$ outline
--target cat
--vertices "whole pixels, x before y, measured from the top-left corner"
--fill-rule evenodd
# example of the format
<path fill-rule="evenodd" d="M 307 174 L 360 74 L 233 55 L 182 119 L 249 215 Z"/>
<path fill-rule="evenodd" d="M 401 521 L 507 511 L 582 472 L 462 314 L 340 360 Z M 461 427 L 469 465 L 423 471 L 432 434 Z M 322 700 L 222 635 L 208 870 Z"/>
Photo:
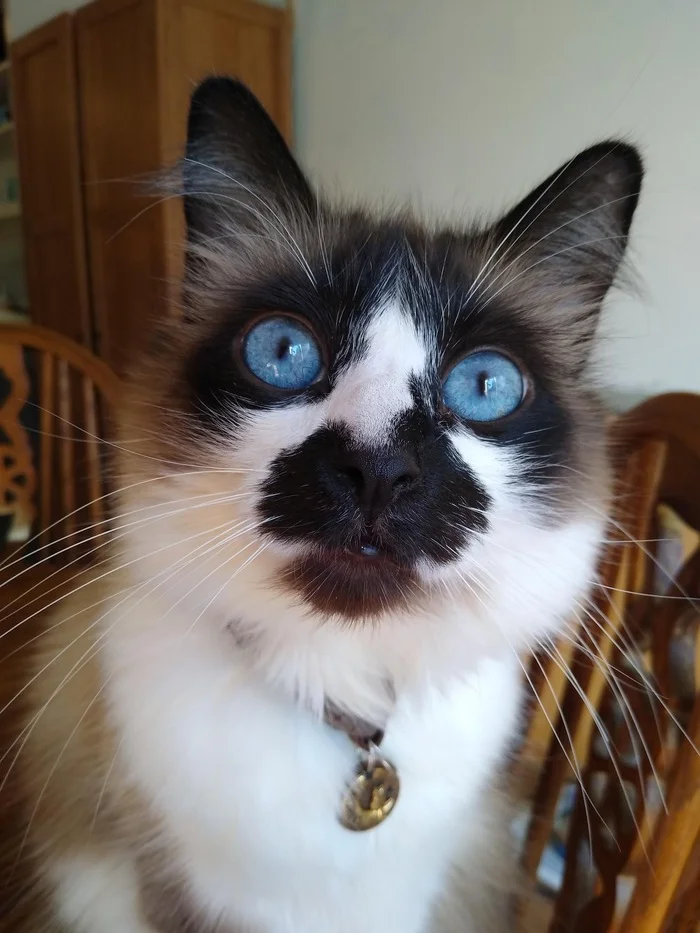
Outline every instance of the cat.
<path fill-rule="evenodd" d="M 187 234 L 181 313 L 161 322 L 134 370 L 118 418 L 114 457 L 115 507 L 111 564 L 56 609 L 37 645 L 29 735 L 21 760 L 31 819 L 26 838 L 55 928 L 73 933 L 481 933 L 514 929 L 507 889 L 513 870 L 502 778 L 517 739 L 524 691 L 521 656 L 557 628 L 587 592 L 594 577 L 610 494 L 603 417 L 588 367 L 602 301 L 619 273 L 644 173 L 638 151 L 622 141 L 604 142 L 575 156 L 496 222 L 465 230 L 424 224 L 409 212 L 386 214 L 333 206 L 314 190 L 261 105 L 242 83 L 212 76 L 193 94 L 181 178 Z M 378 764 L 386 770 L 372 804 L 358 795 L 358 779 L 373 781 Z"/>

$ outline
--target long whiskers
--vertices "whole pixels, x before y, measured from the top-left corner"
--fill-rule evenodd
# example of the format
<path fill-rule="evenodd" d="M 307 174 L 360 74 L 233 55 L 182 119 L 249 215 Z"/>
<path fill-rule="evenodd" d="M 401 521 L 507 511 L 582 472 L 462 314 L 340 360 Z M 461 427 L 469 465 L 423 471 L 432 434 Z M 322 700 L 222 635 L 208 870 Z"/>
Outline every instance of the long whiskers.
<path fill-rule="evenodd" d="M 39 719 L 64 686 L 88 663 L 92 660 L 103 645 L 104 641 L 120 620 L 125 617 L 123 613 L 114 619 L 108 627 L 83 654 L 54 691 L 49 699 L 33 719 L 16 755 L 0 787 L 0 794 L 7 778 L 15 762 L 20 755 Z M 49 784 L 57 769 L 71 741 L 76 734 L 91 709 L 105 691 L 113 675 L 107 675 L 103 680 L 100 688 L 85 709 L 70 733 L 50 769 L 38 796 L 28 822 L 15 862 L 15 868 L 18 863 L 25 845 L 30 833 L 32 824 Z M 254 554 L 245 561 L 231 577 L 235 576 L 240 572 L 260 553 L 268 546 L 264 541 L 257 549 Z M 110 774 L 117 756 L 117 749 L 103 786 L 95 811 L 95 819 Z M 152 587 L 134 603 L 129 604 L 129 612 L 155 591 Z M 217 550 L 239 535 L 235 534 L 226 537 L 222 543 L 215 546 Z M 97 623 L 94 623 L 72 641 L 70 647 L 80 638 L 84 636 Z M 244 547 L 229 559 L 230 561 L 247 548 Z M 153 580 L 149 580 L 137 590 L 149 585 Z M 198 618 L 211 605 L 210 601 Z M 64 652 L 60 652 L 50 663 L 57 659 Z M 176 571 L 171 571 L 167 578 L 172 577 Z M 244 531 L 251 530 L 248 526 Z M 130 593 L 124 599 L 128 600 Z"/>
<path fill-rule="evenodd" d="M 19 742 L 19 747 L 0 785 L 1 795 L 9 776 L 39 720 L 53 700 L 74 675 L 85 666 L 100 649 L 105 640 L 118 622 L 124 617 L 124 612 L 116 617 L 88 648 L 61 681 L 49 698 L 7 749 L 0 759 L 0 765 Z M 104 620 L 110 610 L 107 610 L 74 638 L 49 660 L 40 671 L 31 678 L 0 711 L 0 717 L 12 703 L 34 683 L 73 646 Z M 132 610 L 154 591 L 153 580 L 162 574 L 158 574 L 137 587 L 129 587 L 125 596 L 112 607 L 112 611 L 122 605 L 139 591 L 146 590 L 136 602 L 129 604 L 128 609 Z M 166 581 L 179 572 L 181 568 L 176 564 L 175 568 L 168 568 L 163 573 Z M 195 559 L 189 555 L 185 559 L 185 567 Z M 218 548 L 219 543 L 209 547 Z M 79 615 L 84 609 L 73 615 Z M 247 528 L 239 533 L 245 533 Z M 230 540 L 230 535 L 224 543 Z"/>
<path fill-rule="evenodd" d="M 75 587 L 67 594 L 57 597 L 47 605 L 41 607 L 20 622 L 0 634 L 0 639 L 33 618 L 40 613 L 48 610 L 58 603 L 86 587 L 126 568 L 138 564 L 141 560 L 140 556 L 114 566 L 97 576 L 92 576 L 85 582 Z M 161 553 L 180 544 L 180 540 L 176 539 L 152 551 L 152 556 Z M 86 574 L 90 574 L 92 569 L 88 567 L 74 575 L 68 582 Z M 211 534 L 212 528 L 199 532 L 199 536 Z M 54 592 L 58 587 L 54 586 L 49 592 Z M 32 603 L 38 601 L 34 599 Z"/>
<path fill-rule="evenodd" d="M 103 519 L 69 533 L 33 551 L 32 557 L 46 549 L 50 553 L 26 566 L 9 578 L 2 581 L 0 588 L 11 583 L 21 576 L 48 561 L 52 562 L 72 549 L 85 547 L 98 539 L 109 538 L 107 542 L 101 541 L 92 550 L 94 551 L 124 537 L 129 533 L 124 530 L 136 526 L 143 527 L 159 521 L 165 521 L 178 515 L 251 497 L 249 493 L 243 493 L 227 495 L 218 492 L 204 494 L 156 503 L 136 509 L 120 512 L 118 523 Z M 158 514 L 125 523 L 120 520 L 130 515 L 160 510 Z M 46 578 L 25 591 L 25 595 L 65 569 L 65 565 L 58 568 Z M 168 506 L 184 502 L 192 502 L 206 497 L 209 501 L 186 506 L 179 509 L 172 509 Z M 59 550 L 55 550 L 55 545 L 70 538 L 77 539 Z M 94 528 L 103 528 L 107 524 L 115 525 L 88 536 L 85 533 Z M 20 557 L 8 564 L 5 570 L 19 563 L 25 563 L 25 558 Z M 3 607 L 7 609 L 21 597 L 16 597 Z M 84 555 L 80 554 L 68 566 L 82 559 Z"/>
<path fill-rule="evenodd" d="M 144 460 L 154 462 L 168 466 L 190 469 L 201 466 L 197 463 L 188 462 L 153 456 L 126 446 L 117 442 L 92 433 L 85 428 L 46 408 L 36 403 L 27 400 L 26 404 L 41 412 L 45 413 L 86 436 L 83 440 L 89 440 L 97 442 L 111 449 L 119 451 Z M 213 469 L 205 472 L 242 473 L 261 472 L 253 470 L 229 469 Z M 39 430 L 40 435 L 46 433 Z M 75 440 L 71 438 L 71 443 Z"/>
<path fill-rule="evenodd" d="M 254 473 L 260 472 L 255 470 L 228 469 L 218 468 L 213 469 L 202 468 L 185 472 L 170 473 L 148 477 L 131 483 L 126 484 L 98 496 L 67 513 L 34 535 L 22 544 L 22 549 L 26 554 L 34 543 L 47 533 L 62 523 L 95 505 L 120 496 L 129 491 L 157 482 L 161 482 L 179 478 L 216 474 L 231 475 Z M 0 563 L 0 570 L 13 565 L 24 558 L 10 556 Z"/>
<path fill-rule="evenodd" d="M 592 703 L 555 646 L 551 649 L 541 641 L 539 645 L 544 652 L 562 672 L 576 692 L 595 723 L 599 734 L 604 744 L 623 793 L 625 801 L 632 818 L 646 858 L 649 861 L 641 827 L 638 821 L 635 808 L 630 796 L 618 762 L 618 754 L 598 713 Z M 619 843 L 610 827 L 606 827 L 611 837 L 619 849 Z M 641 780 L 641 764 L 638 763 L 638 768 Z M 591 840 L 591 853 L 593 849 Z"/>
<path fill-rule="evenodd" d="M 263 198 L 256 192 L 235 177 L 219 168 L 192 158 L 188 157 L 183 161 L 187 164 L 199 167 L 223 178 L 228 182 L 244 191 L 261 205 L 269 214 L 273 221 L 273 226 L 285 239 L 289 247 L 293 249 L 312 286 L 316 287 L 316 281 L 312 270 L 300 246 L 288 226 L 284 223 L 280 214 Z M 263 215 L 251 205 L 240 199 L 234 198 L 221 192 L 204 192 L 205 196 L 216 195 L 217 200 L 232 202 L 246 210 L 264 223 L 265 219 Z M 201 191 L 190 191 L 188 195 L 193 196 L 201 195 Z"/>

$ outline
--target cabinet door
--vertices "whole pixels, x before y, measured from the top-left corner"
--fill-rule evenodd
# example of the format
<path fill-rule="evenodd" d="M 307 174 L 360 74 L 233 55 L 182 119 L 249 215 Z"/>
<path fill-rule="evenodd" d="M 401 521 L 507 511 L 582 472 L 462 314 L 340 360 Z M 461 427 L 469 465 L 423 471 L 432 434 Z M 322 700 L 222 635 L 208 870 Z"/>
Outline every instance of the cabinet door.
<path fill-rule="evenodd" d="M 158 0 L 161 41 L 161 84 L 163 88 L 163 128 L 161 158 L 164 164 L 176 162 L 183 154 L 189 98 L 196 84 L 209 74 L 226 74 L 242 79 L 259 98 L 287 139 L 291 140 L 292 121 L 291 108 L 291 71 L 292 15 L 289 8 L 276 8 L 246 0 Z M 184 225 L 181 206 L 175 202 L 164 205 L 170 281 L 178 280 Z"/>
<path fill-rule="evenodd" d="M 154 0 L 98 0 L 76 11 L 75 20 L 87 233 L 89 250 L 91 291 L 99 351 L 116 370 L 123 372 L 154 316 L 164 313 L 164 245 L 162 215 L 158 198 L 152 195 L 153 173 L 160 167 L 156 13 Z"/>
<path fill-rule="evenodd" d="M 292 19 L 290 10 L 242 0 L 160 0 L 160 11 L 166 55 L 163 85 L 169 106 L 170 126 L 169 150 L 162 153 L 166 159 L 179 158 L 190 95 L 196 83 L 209 74 L 227 74 L 245 81 L 258 97 L 287 138 L 291 136 L 291 57 Z"/>
<path fill-rule="evenodd" d="M 77 103 L 77 87 L 71 16 L 62 15 L 13 43 L 11 50 L 11 66 L 25 244 L 28 294 L 32 320 L 87 344 L 92 341 L 88 298 Z"/>

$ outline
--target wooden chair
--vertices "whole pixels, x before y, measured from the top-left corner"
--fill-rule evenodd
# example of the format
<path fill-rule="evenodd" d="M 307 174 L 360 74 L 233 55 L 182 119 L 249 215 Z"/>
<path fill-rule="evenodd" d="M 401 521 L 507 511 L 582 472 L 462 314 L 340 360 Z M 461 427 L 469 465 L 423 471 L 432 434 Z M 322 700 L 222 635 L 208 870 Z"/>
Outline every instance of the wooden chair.
<path fill-rule="evenodd" d="M 107 516 L 104 432 L 121 387 L 118 379 L 108 367 L 85 348 L 60 335 L 38 327 L 0 326 L 0 525 L 5 544 L 0 550 L 0 796 L 0 931 L 13 932 L 21 925 L 24 874 L 13 859 L 23 832 L 15 802 L 20 794 L 15 762 L 29 658 L 29 649 L 40 632 L 40 610 L 60 600 L 81 576 L 96 548 L 90 542 Z"/>
<path fill-rule="evenodd" d="M 119 392 L 119 380 L 108 366 L 86 349 L 63 336 L 38 327 L 0 326 L 0 524 L 4 525 L 5 544 L 0 554 L 0 612 L 4 606 L 5 623 L 20 592 L 30 601 L 32 589 L 60 568 L 67 569 L 86 557 L 87 530 L 105 519 L 105 442 L 101 438 Z"/>
<path fill-rule="evenodd" d="M 555 726 L 534 793 L 522 862 L 533 881 L 549 844 L 563 792 L 574 776 L 570 760 L 580 761 L 580 776 L 585 792 L 577 791 L 566 840 L 564 876 L 549 923 L 549 933 L 697 933 L 700 929 L 700 560 L 697 535 L 665 593 L 659 593 L 660 517 L 665 506 L 690 529 L 700 530 L 700 395 L 668 394 L 651 399 L 617 421 L 612 430 L 613 449 L 621 465 L 617 486 L 617 520 L 601 565 L 590 623 L 580 630 L 578 647 L 565 643 L 567 663 L 578 685 L 562 682 L 558 665 L 538 658 L 540 696 Z M 541 729 L 542 711 L 533 711 L 526 746 Z"/>

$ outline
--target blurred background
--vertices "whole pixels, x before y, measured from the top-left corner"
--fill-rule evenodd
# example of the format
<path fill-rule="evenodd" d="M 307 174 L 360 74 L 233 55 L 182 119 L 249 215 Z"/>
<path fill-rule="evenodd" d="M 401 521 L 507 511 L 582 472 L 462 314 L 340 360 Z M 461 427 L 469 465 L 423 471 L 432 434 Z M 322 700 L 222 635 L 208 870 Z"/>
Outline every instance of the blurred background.
<path fill-rule="evenodd" d="M 696 0 L 532 0 L 297 0 L 295 8 L 218 0 L 101 0 L 82 6 L 72 0 L 5 0 L 6 36 L 0 82 L 0 303 L 92 345 L 119 370 L 141 332 L 145 315 L 164 313 L 164 295 L 177 276 L 179 223 L 174 204 L 145 211 L 145 195 L 128 183 L 180 154 L 187 94 L 194 81 L 213 68 L 239 74 L 253 86 L 293 143 L 304 166 L 329 192 L 382 200 L 408 199 L 429 212 L 464 218 L 495 214 L 576 152 L 602 138 L 621 135 L 640 146 L 647 165 L 646 185 L 634 228 L 631 258 L 638 273 L 638 294 L 609 298 L 599 370 L 614 405 L 622 408 L 660 390 L 700 390 L 700 312 L 698 290 L 700 191 L 699 61 L 700 5 Z"/>

